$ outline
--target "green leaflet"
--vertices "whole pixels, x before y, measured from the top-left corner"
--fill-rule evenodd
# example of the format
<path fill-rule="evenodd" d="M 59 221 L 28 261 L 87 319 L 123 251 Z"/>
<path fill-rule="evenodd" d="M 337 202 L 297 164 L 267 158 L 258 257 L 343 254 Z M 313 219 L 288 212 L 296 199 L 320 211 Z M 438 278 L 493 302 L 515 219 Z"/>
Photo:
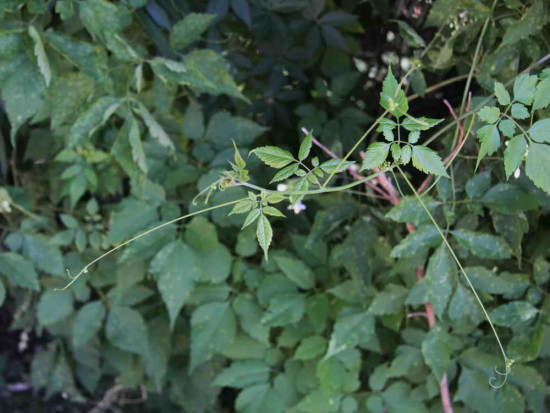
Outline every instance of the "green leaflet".
<path fill-rule="evenodd" d="M 408 102 L 403 91 L 399 85 L 392 72 L 391 67 L 388 68 L 388 73 L 385 78 L 383 84 L 383 88 L 380 97 L 380 105 L 391 113 L 397 117 L 403 116 L 409 109 Z"/>
<path fill-rule="evenodd" d="M 536 186 L 548 193 L 550 193 L 550 177 L 546 172 L 546 166 L 550 160 L 550 146 L 536 143 L 529 144 L 529 150 L 527 158 L 525 171 L 527 175 L 533 182 Z"/>
<path fill-rule="evenodd" d="M 452 234 L 459 244 L 470 250 L 471 253 L 482 258 L 493 259 L 500 259 L 509 258 L 512 252 L 510 247 L 502 238 L 487 234 L 472 232 L 474 231 L 462 230 L 453 230 Z"/>
<path fill-rule="evenodd" d="M 170 34 L 170 43 L 172 47 L 177 49 L 185 47 L 199 39 L 203 32 L 207 30 L 207 29 L 216 15 L 208 14 L 190 13 L 174 25 Z"/>
<path fill-rule="evenodd" d="M 149 347 L 147 329 L 144 319 L 140 313 L 128 307 L 116 306 L 109 310 L 106 323 L 105 334 L 110 343 L 119 349 L 138 354 L 146 358 L 149 353 Z"/>
<path fill-rule="evenodd" d="M 71 293 L 68 291 L 61 292 L 49 291 L 45 291 L 40 298 L 37 309 L 37 318 L 41 325 L 48 326 L 64 319 L 71 315 L 73 311 L 73 305 Z"/>
<path fill-rule="evenodd" d="M 121 103 L 120 99 L 110 96 L 105 96 L 98 99 L 84 112 L 77 118 L 76 122 L 72 125 L 69 137 L 69 142 L 70 146 L 75 146 L 82 143 L 87 139 L 91 137 L 93 133 L 109 119 L 116 111 Z"/>
<path fill-rule="evenodd" d="M 236 320 L 232 310 L 228 303 L 220 302 L 212 302 L 198 307 L 193 313 L 191 320 L 191 340 L 190 361 L 189 370 L 192 372 L 201 364 L 211 359 L 215 354 L 228 347 L 235 338 L 236 330 Z"/>
<path fill-rule="evenodd" d="M 450 364 L 451 342 L 450 337 L 446 331 L 439 326 L 435 326 L 430 329 L 426 335 L 422 343 L 422 351 L 426 364 L 430 367 L 439 382 L 446 372 Z"/>
<path fill-rule="evenodd" d="M 180 241 L 174 241 L 159 251 L 151 263 L 151 271 L 156 275 L 158 288 L 164 302 L 168 310 L 170 320 L 170 324 L 172 328 L 183 305 L 188 301 L 193 290 L 195 282 L 201 276 L 201 272 L 197 255 L 189 246 Z"/>
<path fill-rule="evenodd" d="M 9 280 L 14 284 L 24 288 L 28 288 L 32 290 L 38 291 L 39 287 L 38 276 L 32 263 L 16 253 L 8 252 L 4 253 L 0 253 L 0 273 L 8 277 Z"/>
<path fill-rule="evenodd" d="M 75 348 L 83 346 L 99 332 L 102 326 L 106 313 L 105 307 L 101 301 L 94 301 L 86 304 L 78 311 L 73 325 L 72 334 L 72 341 Z"/>

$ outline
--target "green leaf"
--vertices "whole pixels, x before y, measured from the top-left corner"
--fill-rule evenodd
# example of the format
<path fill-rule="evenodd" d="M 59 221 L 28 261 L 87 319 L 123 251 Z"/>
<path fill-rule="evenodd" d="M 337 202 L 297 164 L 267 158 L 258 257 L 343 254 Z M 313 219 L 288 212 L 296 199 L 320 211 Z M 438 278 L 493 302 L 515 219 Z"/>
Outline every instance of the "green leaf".
<path fill-rule="evenodd" d="M 147 127 L 150 135 L 160 143 L 163 146 L 169 149 L 173 150 L 175 147 L 173 143 L 168 135 L 145 106 L 139 102 L 136 110 L 139 115 L 143 120 Z"/>
<path fill-rule="evenodd" d="M 228 302 L 213 302 L 199 306 L 193 313 L 191 320 L 191 343 L 189 371 L 192 372 L 200 365 L 209 360 L 217 353 L 228 347 L 234 340 L 236 333 L 236 321 L 235 316 Z"/>
<path fill-rule="evenodd" d="M 257 412 L 274 413 L 281 413 L 284 409 L 282 398 L 280 393 L 275 391 L 269 384 L 257 384 L 246 388 L 240 392 L 235 402 L 236 410 L 243 413 L 253 413 Z"/>
<path fill-rule="evenodd" d="M 391 256 L 397 258 L 410 257 L 429 248 L 437 246 L 441 243 L 441 237 L 436 227 L 431 224 L 427 224 L 420 227 L 414 232 L 410 234 L 392 249 Z"/>
<path fill-rule="evenodd" d="M 429 148 L 424 146 L 413 146 L 412 151 L 412 158 L 413 166 L 418 169 L 426 173 L 431 174 L 435 174 L 441 176 L 448 177 L 445 167 L 441 159 L 437 153 Z"/>
<path fill-rule="evenodd" d="M 526 163 L 526 175 L 532 180 L 535 185 L 543 190 L 550 195 L 550 176 L 548 173 L 547 165 L 550 165 L 550 146 L 542 144 L 530 143 Z"/>
<path fill-rule="evenodd" d="M 117 110 L 121 103 L 121 99 L 111 96 L 105 96 L 98 99 L 85 111 L 80 115 L 72 126 L 69 135 L 69 146 L 75 146 L 82 143 L 87 139 L 91 137 L 93 133 L 107 121 L 110 117 Z"/>
<path fill-rule="evenodd" d="M 511 101 L 510 95 L 503 84 L 499 82 L 495 82 L 494 87 L 494 91 L 497 98 L 499 104 L 504 106 L 505 105 L 509 105 Z"/>
<path fill-rule="evenodd" d="M 259 158 L 267 165 L 278 169 L 282 168 L 292 162 L 296 161 L 291 153 L 285 150 L 272 146 L 264 146 L 255 149 L 249 152 L 255 154 Z"/>
<path fill-rule="evenodd" d="M 80 9 L 80 18 L 85 27 L 95 36 L 103 36 L 109 33 L 117 33 L 121 31 L 123 26 L 121 21 L 119 18 L 119 13 L 116 5 L 105 0 L 90 0 L 81 5 Z"/>
<path fill-rule="evenodd" d="M 377 315 L 382 315 L 393 314 L 401 309 L 405 301 L 408 292 L 407 289 L 400 285 L 394 284 L 388 284 L 383 291 L 377 293 L 369 307 L 368 311 L 372 314 Z"/>
<path fill-rule="evenodd" d="M 25 235 L 24 238 L 23 251 L 25 256 L 31 259 L 34 263 L 36 268 L 49 274 L 56 276 L 64 276 L 64 268 L 63 257 L 59 248 L 51 244 L 51 239 L 39 234 L 33 235 Z"/>
<path fill-rule="evenodd" d="M 202 34 L 206 31 L 216 16 L 214 14 L 210 14 L 188 13 L 184 19 L 177 22 L 172 28 L 170 35 L 170 44 L 175 49 L 180 49 L 185 47 L 199 39 Z"/>
<path fill-rule="evenodd" d="M 269 305 L 267 310 L 261 321 L 264 324 L 271 327 L 279 327 L 299 322 L 303 317 L 305 310 L 305 300 L 304 295 L 294 292 L 288 292 L 290 293 L 277 294 L 269 301 Z"/>
<path fill-rule="evenodd" d="M 48 326 L 69 317 L 73 311 L 72 295 L 70 291 L 62 291 L 58 292 L 54 291 L 45 291 L 41 296 L 37 308 L 37 316 L 39 323 L 43 326 Z"/>
<path fill-rule="evenodd" d="M 256 232 L 257 239 L 259 244 L 264 251 L 264 255 L 266 260 L 268 259 L 268 253 L 269 247 L 271 243 L 273 235 L 272 229 L 268 219 L 265 215 L 261 214 L 258 220 Z"/>
<path fill-rule="evenodd" d="M 321 336 L 311 336 L 306 338 L 301 341 L 294 355 L 294 360 L 312 360 L 317 358 L 321 356 L 325 353 L 327 346 L 327 342 L 325 338 Z"/>
<path fill-rule="evenodd" d="M 422 343 L 422 354 L 424 357 L 426 364 L 430 367 L 438 382 L 439 382 L 448 369 L 450 365 L 451 338 L 446 331 L 442 329 L 438 324 L 429 330 Z"/>
<path fill-rule="evenodd" d="M 117 211 L 113 213 L 111 220 L 110 230 L 107 236 L 107 244 L 113 244 L 118 243 L 127 239 L 134 235 L 143 228 L 157 219 L 156 208 L 153 206 L 133 198 L 127 198 L 119 204 Z"/>
<path fill-rule="evenodd" d="M 203 216 L 196 216 L 187 224 L 185 234 L 184 236 L 187 243 L 198 251 L 213 251 L 217 249 L 219 245 L 217 232 L 215 225 L 209 222 L 208 219 Z"/>
<path fill-rule="evenodd" d="M 5 102 L 5 107 L 11 126 L 11 143 L 15 142 L 15 137 L 19 129 L 25 122 L 31 118 L 42 108 L 44 101 L 43 95 L 45 87 L 43 78 L 29 58 L 25 58 L 17 67 L 15 71 L 11 74 L 2 88 L 2 98 Z"/>
<path fill-rule="evenodd" d="M 444 119 L 432 119 L 424 117 L 416 118 L 412 118 L 406 117 L 408 118 L 404 119 L 401 125 L 408 131 L 425 131 L 441 123 Z"/>
<path fill-rule="evenodd" d="M 430 219 L 419 200 L 414 196 L 408 196 L 402 198 L 396 206 L 392 207 L 385 217 L 399 223 L 411 223 L 417 226 L 430 222 Z M 434 214 L 440 203 L 436 201 L 430 196 L 423 196 L 422 202 L 426 205 L 431 214 Z"/>
<path fill-rule="evenodd" d="M 368 341 L 376 336 L 375 327 L 375 319 L 373 315 L 367 311 L 360 311 L 350 308 L 344 308 L 339 314 L 334 325 L 329 344 L 325 358 L 329 358 L 346 350 L 354 347 L 361 343 Z"/>
<path fill-rule="evenodd" d="M 497 125 L 487 125 L 478 129 L 476 133 L 478 138 L 481 143 L 479 152 L 478 157 L 477 164 L 487 155 L 491 155 L 499 149 L 500 145 L 500 135 L 498 131 Z"/>
<path fill-rule="evenodd" d="M 257 303 L 254 297 L 250 294 L 246 294 L 242 293 L 237 296 L 233 302 L 233 308 L 238 317 L 241 328 L 253 338 L 265 344 L 269 343 L 269 328 L 261 323 L 263 312 L 262 308 Z"/>
<path fill-rule="evenodd" d="M 106 336 L 110 343 L 122 350 L 139 354 L 145 357 L 148 357 L 149 349 L 147 327 L 143 318 L 140 313 L 128 307 L 119 306 L 115 306 L 110 309 L 108 316 L 105 330 Z"/>
<path fill-rule="evenodd" d="M 231 147 L 233 140 L 238 147 L 250 145 L 259 136 L 269 129 L 256 123 L 249 119 L 237 116 L 233 116 L 225 111 L 214 113 L 210 119 L 206 134 L 206 140 L 210 143 L 217 149 L 223 149 Z"/>
<path fill-rule="evenodd" d="M 129 120 L 128 137 L 128 141 L 130 145 L 132 153 L 132 158 L 133 160 L 143 172 L 147 173 L 147 166 L 145 153 L 143 147 L 141 140 L 139 127 L 136 119 L 132 116 Z"/>
<path fill-rule="evenodd" d="M 345 170 L 350 166 L 354 164 L 354 162 L 350 161 L 343 161 L 343 163 L 341 159 L 331 159 L 320 164 L 319 167 L 322 171 L 329 174 L 334 173 L 332 172 L 337 173 L 341 172 Z"/>
<path fill-rule="evenodd" d="M 496 325 L 507 327 L 519 327 L 527 324 L 537 315 L 538 311 L 531 303 L 524 301 L 516 301 L 501 305 L 490 312 L 489 314 L 493 323 Z"/>
<path fill-rule="evenodd" d="M 91 340 L 99 331 L 101 329 L 106 313 L 105 307 L 102 302 L 98 300 L 99 301 L 93 301 L 86 304 L 78 311 L 72 329 L 72 342 L 74 347 L 77 348 L 81 347 Z"/>
<path fill-rule="evenodd" d="M 21 287 L 37 291 L 39 290 L 38 276 L 32 263 L 16 253 L 10 252 L 0 253 L 0 274 L 7 276 L 10 282 Z"/>
<path fill-rule="evenodd" d="M 508 344 L 507 350 L 510 357 L 519 362 L 529 362 L 538 358 L 540 354 L 543 345 L 544 329 L 541 323 L 530 328 L 525 332 L 514 334 L 511 340 Z"/>
<path fill-rule="evenodd" d="M 427 269 L 424 283 L 427 289 L 426 300 L 431 303 L 437 316 L 441 318 L 443 315 L 457 281 L 457 270 L 455 262 L 446 245 L 442 244 L 433 254 L 430 258 Z"/>
<path fill-rule="evenodd" d="M 468 319 L 476 325 L 481 322 L 483 316 L 479 304 L 472 293 L 459 282 L 449 305 L 448 313 L 451 320 L 462 324 Z"/>
<path fill-rule="evenodd" d="M 515 122 L 509 119 L 505 119 L 500 121 L 498 125 L 498 129 L 502 132 L 504 136 L 511 138 L 514 136 L 516 130 L 516 126 Z"/>
<path fill-rule="evenodd" d="M 540 33 L 547 21 L 546 14 L 543 1 L 539 0 L 534 2 L 532 6 L 528 9 L 526 13 L 522 15 L 521 19 L 507 27 L 503 37 L 501 47 L 504 46 L 514 44 L 533 35 Z"/>
<path fill-rule="evenodd" d="M 531 105 L 536 91 L 536 86 L 538 79 L 536 75 L 531 75 L 524 73 L 526 74 L 521 74 L 515 79 L 513 88 L 514 94 L 514 100 L 518 102 L 522 103 L 526 105 Z"/>
<path fill-rule="evenodd" d="M 523 105 L 519 103 L 515 103 L 512 105 L 511 114 L 512 112 L 512 117 L 516 119 L 525 119 L 529 118 L 530 114 L 527 108 Z"/>
<path fill-rule="evenodd" d="M 412 26 L 403 21 L 397 21 L 401 37 L 403 38 L 410 47 L 417 48 L 422 48 L 426 46 L 424 39 L 414 30 Z"/>
<path fill-rule="evenodd" d="M 275 256 L 274 259 L 278 266 L 285 275 L 300 288 L 305 289 L 310 289 L 314 287 L 315 283 L 314 274 L 304 262 L 295 258 L 284 256 Z"/>
<path fill-rule="evenodd" d="M 490 234 L 480 233 L 462 229 L 451 231 L 458 243 L 469 250 L 475 255 L 482 258 L 493 259 L 505 259 L 510 257 L 512 253 L 510 246 L 501 238 Z"/>
<path fill-rule="evenodd" d="M 41 38 L 39 34 L 34 26 L 30 25 L 28 29 L 29 36 L 31 37 L 34 43 L 34 53 L 37 60 L 38 66 L 41 73 L 44 79 L 46 87 L 48 87 L 50 83 L 52 78 L 52 74 L 48 58 L 44 48 L 44 45 Z"/>
<path fill-rule="evenodd" d="M 263 215 L 264 214 L 269 216 L 282 217 L 284 218 L 285 216 L 284 214 L 274 207 L 270 206 L 266 206 L 262 208 Z"/>
<path fill-rule="evenodd" d="M 388 143 L 376 142 L 378 143 L 371 144 L 367 149 L 361 170 L 378 168 L 385 162 L 389 152 L 390 144 Z"/>
<path fill-rule="evenodd" d="M 290 177 L 295 174 L 298 169 L 300 165 L 297 163 L 286 166 L 282 169 L 276 173 L 272 180 L 271 179 L 270 183 L 278 182 L 286 179 Z"/>
<path fill-rule="evenodd" d="M 508 145 L 504 152 L 504 163 L 506 175 L 508 177 L 513 174 L 516 169 L 520 167 L 521 164 L 526 151 L 527 151 L 527 144 L 525 138 L 521 135 L 517 135 L 509 141 Z"/>
<path fill-rule="evenodd" d="M 550 143 L 550 118 L 540 120 L 536 122 L 529 128 L 528 133 L 531 137 L 534 140 L 541 143 Z"/>
<path fill-rule="evenodd" d="M 407 164 L 410 162 L 412 155 L 412 150 L 411 146 L 407 145 L 403 147 L 402 148 L 400 160 L 403 164 Z"/>
<path fill-rule="evenodd" d="M 200 138 L 205 134 L 204 115 L 200 105 L 193 101 L 188 105 L 183 118 L 183 130 L 186 136 L 191 139 L 196 140 Z"/>
<path fill-rule="evenodd" d="M 478 112 L 478 116 L 481 120 L 486 122 L 492 124 L 496 123 L 500 116 L 500 112 L 499 108 L 490 106 L 485 106 Z"/>
<path fill-rule="evenodd" d="M 212 384 L 216 386 L 239 388 L 245 388 L 253 385 L 267 382 L 270 374 L 270 368 L 264 362 L 256 360 L 246 360 L 233 362 L 230 367 L 226 368 L 217 376 Z"/>
<path fill-rule="evenodd" d="M 258 209 L 253 209 L 247 216 L 241 229 L 243 229 L 254 222 L 260 215 L 261 211 L 258 207 Z"/>
<path fill-rule="evenodd" d="M 533 110 L 544 109 L 550 104 L 550 77 L 541 80 L 538 85 L 535 94 L 534 98 L 533 107 L 532 105 Z"/>
<path fill-rule="evenodd" d="M 397 117 L 403 116 L 409 110 L 408 101 L 404 92 L 399 85 L 392 72 L 391 67 L 389 67 L 388 72 L 383 83 L 383 88 L 380 97 L 380 105 L 391 113 Z"/>
<path fill-rule="evenodd" d="M 516 186 L 504 183 L 493 186 L 482 198 L 481 202 L 489 208 L 495 211 L 507 214 L 515 214 L 519 212 L 530 210 L 538 207 L 539 203 L 538 198 L 533 194 L 527 192 Z"/>
<path fill-rule="evenodd" d="M 299 153 L 298 157 L 300 161 L 302 161 L 306 159 L 309 155 L 312 145 L 312 132 L 309 132 L 304 139 L 301 144 L 299 149 Z"/>
<path fill-rule="evenodd" d="M 226 280 L 230 274 L 233 260 L 229 251 L 225 245 L 218 243 L 214 249 L 206 251 L 198 251 L 198 268 L 201 269 L 201 274 L 199 279 L 201 282 L 214 283 L 220 283 Z"/>
<path fill-rule="evenodd" d="M 171 327 L 173 328 L 179 313 L 184 304 L 188 301 L 194 288 L 195 282 L 201 275 L 201 268 L 199 265 L 197 254 L 187 245 L 178 239 L 168 244 L 159 251 L 151 263 L 151 272 L 156 275 L 157 285 L 160 293 L 169 313 Z"/>

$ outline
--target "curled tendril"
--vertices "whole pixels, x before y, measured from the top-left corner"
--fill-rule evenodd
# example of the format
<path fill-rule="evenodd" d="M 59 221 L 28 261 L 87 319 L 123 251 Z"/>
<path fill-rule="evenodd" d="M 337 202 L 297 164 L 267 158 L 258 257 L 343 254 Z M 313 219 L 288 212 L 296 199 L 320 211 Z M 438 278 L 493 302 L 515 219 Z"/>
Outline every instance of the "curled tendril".
<path fill-rule="evenodd" d="M 206 198 L 204 203 L 207 204 L 213 190 L 215 190 L 218 184 L 220 183 L 221 179 L 219 179 L 216 181 L 208 186 L 200 192 L 194 197 L 192 201 L 192 205 L 196 205 L 198 203 L 198 199 L 206 193 L 207 193 Z"/>
<path fill-rule="evenodd" d="M 516 360 L 507 358 L 505 360 L 505 371 L 503 372 L 499 371 L 496 367 L 494 369 L 496 374 L 500 375 L 498 376 L 503 376 L 503 381 L 499 384 L 495 384 L 495 383 L 498 379 L 498 377 L 492 377 L 489 381 L 490 386 L 496 389 L 498 389 L 504 386 L 511 371 L 511 367 L 515 361 Z"/>
<path fill-rule="evenodd" d="M 85 266 L 76 276 L 72 276 L 69 269 L 65 269 L 68 276 L 71 280 L 65 287 L 61 288 L 55 288 L 54 291 L 64 291 L 80 278 L 80 276 L 86 273 L 88 273 L 88 266 Z"/>

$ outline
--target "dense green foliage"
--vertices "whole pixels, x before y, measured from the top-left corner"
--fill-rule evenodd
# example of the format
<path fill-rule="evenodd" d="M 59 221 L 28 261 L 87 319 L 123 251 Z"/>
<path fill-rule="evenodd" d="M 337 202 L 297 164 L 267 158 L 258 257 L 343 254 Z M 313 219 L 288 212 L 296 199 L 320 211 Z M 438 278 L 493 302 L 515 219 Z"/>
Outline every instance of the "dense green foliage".
<path fill-rule="evenodd" d="M 59 405 L 84 410 L 139 401 L 128 411 L 210 413 L 346 413 L 499 412 L 548 411 L 547 383 L 550 379 L 550 226 L 550 69 L 544 69 L 550 50 L 550 9 L 547 1 L 439 0 L 434 1 L 212 0 L 208 2 L 156 0 L 4 0 L 0 2 L 0 241 L 0 304 L 6 345 L 0 349 L 5 384 L 28 380 L 36 399 L 64 396 Z"/>

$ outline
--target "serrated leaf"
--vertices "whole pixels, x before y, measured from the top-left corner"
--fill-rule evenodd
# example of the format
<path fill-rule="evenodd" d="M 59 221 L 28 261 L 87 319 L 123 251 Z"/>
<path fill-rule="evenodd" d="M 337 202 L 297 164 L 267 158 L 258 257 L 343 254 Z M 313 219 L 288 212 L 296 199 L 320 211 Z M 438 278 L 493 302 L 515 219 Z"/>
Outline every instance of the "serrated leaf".
<path fill-rule="evenodd" d="M 441 159 L 437 153 L 429 148 L 424 146 L 413 146 L 412 151 L 412 162 L 414 167 L 426 173 L 430 174 L 434 174 L 445 177 L 448 177 L 445 167 Z"/>
<path fill-rule="evenodd" d="M 377 293 L 370 305 L 368 310 L 371 314 L 378 315 L 386 315 L 393 314 L 401 309 L 405 301 L 408 291 L 407 289 L 400 285 L 394 284 L 387 284 L 384 290 Z"/>
<path fill-rule="evenodd" d="M 500 135 L 498 131 L 497 125 L 486 125 L 477 130 L 476 134 L 481 143 L 479 152 L 478 157 L 477 164 L 487 155 L 491 155 L 499 149 L 500 145 Z"/>
<path fill-rule="evenodd" d="M 159 251 L 151 263 L 151 272 L 156 275 L 157 286 L 169 313 L 171 327 L 173 328 L 176 320 L 183 306 L 189 299 L 194 288 L 195 282 L 201 276 L 201 270 L 197 255 L 192 248 L 181 241 L 177 240 L 167 245 Z"/>
<path fill-rule="evenodd" d="M 94 133 L 99 127 L 103 125 L 118 108 L 121 103 L 121 99 L 111 96 L 105 96 L 96 100 L 86 111 L 82 112 L 73 125 L 72 125 L 69 136 L 69 146 L 75 146 L 82 143 Z"/>
<path fill-rule="evenodd" d="M 47 88 L 50 83 L 52 78 L 52 74 L 47 55 L 45 51 L 43 42 L 39 34 L 34 26 L 30 25 L 28 29 L 28 32 L 34 43 L 34 53 L 37 60 L 38 66 L 43 77 Z"/>
<path fill-rule="evenodd" d="M 500 105 L 509 105 L 511 101 L 510 95 L 503 84 L 499 82 L 495 82 L 494 89 L 495 94 Z"/>
<path fill-rule="evenodd" d="M 134 235 L 143 228 L 157 219 L 156 207 L 139 200 L 132 198 L 125 198 L 118 206 L 117 210 L 112 214 L 110 228 L 107 237 L 106 242 L 110 244 L 118 243 L 127 239 Z"/>
<path fill-rule="evenodd" d="M 443 315 L 457 281 L 457 271 L 455 262 L 446 245 L 442 244 L 431 256 L 427 267 L 425 280 L 426 290 L 426 300 L 431 302 L 437 316 L 441 318 Z"/>
<path fill-rule="evenodd" d="M 291 257 L 276 255 L 274 259 L 280 269 L 287 277 L 290 280 L 302 289 L 310 289 L 314 287 L 315 283 L 314 275 L 311 269 L 301 260 Z"/>
<path fill-rule="evenodd" d="M 170 44 L 175 49 L 180 49 L 185 47 L 199 39 L 202 34 L 206 31 L 216 16 L 211 14 L 188 13 L 185 18 L 177 22 L 172 28 L 170 35 Z"/>
<path fill-rule="evenodd" d="M 58 292 L 49 290 L 51 291 L 45 291 L 41 296 L 37 308 L 37 316 L 39 323 L 43 326 L 48 326 L 66 318 L 72 314 L 73 310 L 73 306 L 72 295 L 70 291 L 64 291 Z"/>
<path fill-rule="evenodd" d="M 385 162 L 389 152 L 390 144 L 388 143 L 377 142 L 369 146 L 366 152 L 365 156 L 361 170 L 378 168 Z"/>
<path fill-rule="evenodd" d="M 458 243 L 469 250 L 475 255 L 482 258 L 493 259 L 505 259 L 510 257 L 512 253 L 510 246 L 501 238 L 493 235 L 461 229 L 451 232 Z"/>
<path fill-rule="evenodd" d="M 229 215 L 238 214 L 242 214 L 247 212 L 250 211 L 253 206 L 256 205 L 256 202 L 246 199 L 236 203 L 229 214 Z"/>
<path fill-rule="evenodd" d="M 345 170 L 350 166 L 355 163 L 351 161 L 343 161 L 343 163 L 341 159 L 332 159 L 324 162 L 319 165 L 319 168 L 324 172 L 329 174 L 333 173 L 337 173 L 341 172 Z"/>
<path fill-rule="evenodd" d="M 234 300 L 232 305 L 234 310 L 238 317 L 241 328 L 253 338 L 263 343 L 267 344 L 269 340 L 269 328 L 261 323 L 261 321 L 263 314 L 263 310 L 251 294 L 239 294 Z"/>
<path fill-rule="evenodd" d="M 544 109 L 550 104 L 550 76 L 541 80 L 537 86 L 535 94 L 532 108 L 533 110 Z"/>
<path fill-rule="evenodd" d="M 391 67 L 389 67 L 388 72 L 384 80 L 382 91 L 380 97 L 380 105 L 391 113 L 397 117 L 403 116 L 409 109 L 408 101 L 404 92 L 399 85 L 392 72 Z"/>
<path fill-rule="evenodd" d="M 507 327 L 519 327 L 527 324 L 536 316 L 539 311 L 530 303 L 525 301 L 516 301 L 501 305 L 490 312 L 489 314 L 493 323 L 496 325 Z"/>
<path fill-rule="evenodd" d="M 3 253 L 0 253 L 0 274 L 7 276 L 10 282 L 21 287 L 37 291 L 39 290 L 38 276 L 32 263 L 16 253 L 10 252 Z"/>
<path fill-rule="evenodd" d="M 106 313 L 105 307 L 101 301 L 93 301 L 84 305 L 77 313 L 72 329 L 72 342 L 74 347 L 78 348 L 84 345 L 98 333 L 102 326 Z"/>
<path fill-rule="evenodd" d="M 529 128 L 528 133 L 531 138 L 536 141 L 540 143 L 550 143 L 550 118 L 546 118 L 548 119 L 543 119 L 536 122 Z"/>
<path fill-rule="evenodd" d="M 538 0 L 534 2 L 532 6 L 522 16 L 520 20 L 507 27 L 503 37 L 501 46 L 511 45 L 538 33 L 542 30 L 543 26 L 547 23 L 547 19 L 543 1 Z"/>
<path fill-rule="evenodd" d="M 211 359 L 215 354 L 229 346 L 234 340 L 236 333 L 236 318 L 228 302 L 213 302 L 199 306 L 193 313 L 191 320 L 191 347 L 189 371 L 191 372 L 202 363 Z"/>
<path fill-rule="evenodd" d="M 363 342 L 367 341 L 375 336 L 375 319 L 373 315 L 367 311 L 357 311 L 356 309 L 344 308 L 339 314 L 334 325 L 329 344 L 325 357 L 328 358 L 338 354 L 346 350 L 354 347 Z"/>
<path fill-rule="evenodd" d="M 517 214 L 517 213 L 533 209 L 539 206 L 538 198 L 533 194 L 525 191 L 519 187 L 504 183 L 493 186 L 489 191 L 487 191 L 481 199 L 482 204 L 495 211 L 506 214 Z"/>
<path fill-rule="evenodd" d="M 263 250 L 266 261 L 268 258 L 268 251 L 272 240 L 273 234 L 271 226 L 266 216 L 262 214 L 259 218 L 257 224 L 256 235 L 260 246 Z"/>
<path fill-rule="evenodd" d="M 251 211 L 247 216 L 243 225 L 241 229 L 243 229 L 254 222 L 260 215 L 261 212 L 259 208 Z"/>
<path fill-rule="evenodd" d="M 500 115 L 500 111 L 499 108 L 490 106 L 485 106 L 478 112 L 478 116 L 481 120 L 491 124 L 493 124 L 498 120 Z"/>
<path fill-rule="evenodd" d="M 277 147 L 273 146 L 263 146 L 255 149 L 249 152 L 254 154 L 263 161 L 267 165 L 279 169 L 284 167 L 290 163 L 296 161 L 291 153 L 287 151 Z"/>
<path fill-rule="evenodd" d="M 297 323 L 301 320 L 305 312 L 305 296 L 294 291 L 288 293 L 278 294 L 270 299 L 268 308 L 261 321 L 265 325 L 272 327 L 278 327 L 287 325 Z"/>
<path fill-rule="evenodd" d="M 36 268 L 49 274 L 56 276 L 64 276 L 64 266 L 63 257 L 59 248 L 51 244 L 51 239 L 48 238 L 40 234 L 36 234 L 32 235 L 24 235 L 23 254 L 34 262 Z"/>
<path fill-rule="evenodd" d="M 505 137 L 511 138 L 515 135 L 516 126 L 515 122 L 509 119 L 505 119 L 500 121 L 498 125 L 498 129 L 502 132 Z"/>
<path fill-rule="evenodd" d="M 535 185 L 543 190 L 550 195 L 550 177 L 547 165 L 550 165 L 550 146 L 545 144 L 531 143 L 528 149 L 528 153 L 526 163 L 526 175 L 532 180 Z"/>
<path fill-rule="evenodd" d="M 156 120 L 146 107 L 138 101 L 137 112 L 143 120 L 147 127 L 150 135 L 159 142 L 162 146 L 173 150 L 175 147 L 172 141 L 162 127 Z"/>
<path fill-rule="evenodd" d="M 436 325 L 429 330 L 422 343 L 422 354 L 425 360 L 426 364 L 430 367 L 436 378 L 439 382 L 450 366 L 451 339 L 447 332 L 438 325 Z"/>
<path fill-rule="evenodd" d="M 294 355 L 294 360 L 312 360 L 317 358 L 321 356 L 325 353 L 327 346 L 327 342 L 325 338 L 321 336 L 311 336 L 302 340 L 296 351 Z"/>
<path fill-rule="evenodd" d="M 226 368 L 217 376 L 212 384 L 216 386 L 239 388 L 245 388 L 257 384 L 267 382 L 270 374 L 270 367 L 266 365 L 263 361 L 255 360 L 234 361 L 230 366 Z"/>
<path fill-rule="evenodd" d="M 299 167 L 299 163 L 295 163 L 287 166 L 277 172 L 270 182 L 271 183 L 278 182 L 286 179 L 290 177 L 295 174 Z"/>
<path fill-rule="evenodd" d="M 435 227 L 431 224 L 427 224 L 420 227 L 414 232 L 410 234 L 392 249 L 391 255 L 397 258 L 410 257 L 429 248 L 437 246 L 441 243 L 441 238 L 439 233 Z"/>
<path fill-rule="evenodd" d="M 416 118 L 412 118 L 406 117 L 408 118 L 404 119 L 401 125 L 408 131 L 425 131 L 441 123 L 444 119 L 434 119 L 423 117 Z"/>
<path fill-rule="evenodd" d="M 299 149 L 299 153 L 298 157 L 300 161 L 302 161 L 307 158 L 310 152 L 312 145 L 312 132 L 309 132 L 304 139 L 301 144 Z"/>
<path fill-rule="evenodd" d="M 105 330 L 106 336 L 110 343 L 122 350 L 127 351 L 141 355 L 145 357 L 149 354 L 147 327 L 143 318 L 140 313 L 128 307 L 116 306 L 110 309 L 108 316 Z"/>
<path fill-rule="evenodd" d="M 525 119 L 529 118 L 530 114 L 528 110 L 523 104 L 515 103 L 512 106 L 511 111 L 512 117 L 516 119 Z"/>
<path fill-rule="evenodd" d="M 504 152 L 504 163 L 506 175 L 508 177 L 513 174 L 516 169 L 520 167 L 524 155 L 527 150 L 527 144 L 525 138 L 521 135 L 517 135 L 509 141 L 508 145 Z"/>
<path fill-rule="evenodd" d="M 525 74 L 521 74 L 515 79 L 513 88 L 514 94 L 514 100 L 518 102 L 522 103 L 526 105 L 531 105 L 536 91 L 536 85 L 538 80 L 537 76 L 524 73 Z"/>
<path fill-rule="evenodd" d="M 403 164 L 407 164 L 410 162 L 412 155 L 412 150 L 411 146 L 407 145 L 402 148 L 400 160 Z"/>
<path fill-rule="evenodd" d="M 399 223 L 411 223 L 417 226 L 430 222 L 430 218 L 419 201 L 415 196 L 408 196 L 402 198 L 396 206 L 392 207 L 385 217 Z M 441 204 L 429 196 L 423 196 L 422 201 L 433 215 L 437 208 Z"/>

